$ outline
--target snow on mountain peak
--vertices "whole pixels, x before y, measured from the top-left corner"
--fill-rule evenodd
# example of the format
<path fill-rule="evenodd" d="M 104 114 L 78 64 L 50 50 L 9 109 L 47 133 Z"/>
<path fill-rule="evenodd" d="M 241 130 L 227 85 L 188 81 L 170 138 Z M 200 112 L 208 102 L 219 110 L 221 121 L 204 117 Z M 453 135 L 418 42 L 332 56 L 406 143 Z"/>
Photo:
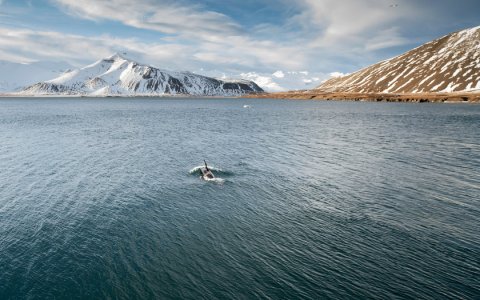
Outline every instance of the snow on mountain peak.
<path fill-rule="evenodd" d="M 108 57 L 104 58 L 104 60 L 129 60 L 125 57 L 126 55 L 126 53 L 121 53 L 117 52 Z"/>
<path fill-rule="evenodd" d="M 24 89 L 21 93 L 26 95 L 49 94 L 92 95 L 96 96 L 103 95 L 157 95 L 174 94 L 208 96 L 234 96 L 263 91 L 259 86 L 252 81 L 238 80 L 221 80 L 203 76 L 188 72 L 174 72 L 166 71 L 147 65 L 143 65 L 128 59 L 118 53 L 109 56 L 85 67 L 65 73 L 58 77 L 51 80 L 35 84 Z"/>

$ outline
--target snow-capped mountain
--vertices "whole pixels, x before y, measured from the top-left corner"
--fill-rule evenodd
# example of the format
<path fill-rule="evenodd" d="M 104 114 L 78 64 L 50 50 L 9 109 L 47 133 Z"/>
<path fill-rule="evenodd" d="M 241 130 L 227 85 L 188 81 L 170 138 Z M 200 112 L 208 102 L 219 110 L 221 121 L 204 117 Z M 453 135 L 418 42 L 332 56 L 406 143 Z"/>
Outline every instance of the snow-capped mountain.
<path fill-rule="evenodd" d="M 13 92 L 22 88 L 40 81 L 47 80 L 53 77 L 60 75 L 72 67 L 72 66 L 64 62 L 51 62 L 47 61 L 27 63 L 20 63 L 5 61 L 0 61 L 0 92 Z"/>
<path fill-rule="evenodd" d="M 346 76 L 331 79 L 318 86 L 318 90 L 329 92 L 376 93 L 408 93 L 480 91 L 480 26 L 453 33 L 423 45 L 399 56 L 373 65 Z"/>
<path fill-rule="evenodd" d="M 326 79 L 331 77 L 328 74 L 319 72 L 311 72 L 304 70 L 299 71 L 297 70 L 282 70 L 278 69 L 270 72 L 264 72 L 257 70 L 242 71 L 238 70 L 209 70 L 200 69 L 194 72 L 194 73 L 221 79 L 228 78 L 238 78 L 249 81 L 253 81 L 266 92 L 279 92 L 293 90 L 302 90 L 315 88 L 317 86 Z"/>
<path fill-rule="evenodd" d="M 179 95 L 216 96 L 234 96 L 263 91 L 259 86 L 252 81 L 242 80 L 224 80 L 207 77 L 188 72 L 176 72 L 161 70 L 154 67 L 137 63 L 118 54 L 114 54 L 110 57 L 98 61 L 83 68 L 67 72 L 57 78 L 32 85 L 23 89 L 20 93 L 26 95 L 46 95 L 50 94 L 71 95 L 87 95 L 96 96 L 119 95 Z"/>

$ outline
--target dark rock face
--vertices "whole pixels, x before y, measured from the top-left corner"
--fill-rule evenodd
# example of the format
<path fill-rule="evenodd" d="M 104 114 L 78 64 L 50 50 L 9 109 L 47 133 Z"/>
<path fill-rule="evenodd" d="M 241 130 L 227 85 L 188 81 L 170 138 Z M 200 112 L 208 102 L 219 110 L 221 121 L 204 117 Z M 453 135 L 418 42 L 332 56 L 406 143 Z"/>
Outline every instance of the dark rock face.
<path fill-rule="evenodd" d="M 241 83 L 223 83 L 223 89 L 228 90 L 242 90 L 248 92 L 263 92 L 263 91 L 259 86 L 252 82 L 251 83 L 250 85 L 243 83 L 239 82 Z"/>
<path fill-rule="evenodd" d="M 146 86 L 147 89 L 154 91 L 158 91 L 159 85 L 159 81 L 157 80 L 148 80 Z"/>
<path fill-rule="evenodd" d="M 239 88 L 246 91 L 254 91 L 251 87 L 245 84 L 240 83 L 239 85 L 238 83 Z"/>
<path fill-rule="evenodd" d="M 41 90 L 46 91 L 46 93 L 54 94 L 57 93 L 63 93 L 68 91 L 70 89 L 67 87 L 62 85 L 52 84 L 41 82 L 43 83 L 38 83 L 28 87 L 23 90 L 28 91 Z"/>
<path fill-rule="evenodd" d="M 143 79 L 147 79 L 152 78 L 152 71 L 154 71 L 150 68 L 147 68 L 143 74 L 142 77 Z"/>
<path fill-rule="evenodd" d="M 228 90 L 233 90 L 238 89 L 238 84 L 234 83 L 224 83 L 223 85 L 223 89 Z"/>
<path fill-rule="evenodd" d="M 177 78 L 171 77 L 168 80 L 168 85 L 170 86 L 170 90 L 173 91 L 175 91 L 175 93 L 183 94 L 187 94 L 187 92 L 185 88 L 181 82 Z"/>

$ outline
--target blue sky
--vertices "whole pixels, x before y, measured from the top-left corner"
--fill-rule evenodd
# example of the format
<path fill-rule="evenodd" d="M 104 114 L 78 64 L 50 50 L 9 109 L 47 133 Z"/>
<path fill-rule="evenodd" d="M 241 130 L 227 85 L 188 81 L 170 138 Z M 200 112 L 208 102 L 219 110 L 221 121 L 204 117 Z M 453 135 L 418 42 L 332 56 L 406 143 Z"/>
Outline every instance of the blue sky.
<path fill-rule="evenodd" d="M 305 71 L 320 76 L 334 72 L 351 72 L 378 61 L 394 56 L 428 41 L 451 32 L 480 25 L 480 2 L 473 0 L 442 1 L 424 0 L 227 0 L 220 1 L 210 0 L 193 1 L 189 0 L 82 0 L 0 0 L 0 60 L 19 62 L 44 61 L 65 61 L 76 66 L 92 62 L 116 52 L 125 52 L 134 59 L 168 69 L 189 70 L 211 74 L 215 73 L 236 74 L 251 72 L 258 74 L 271 74 L 277 71 Z"/>

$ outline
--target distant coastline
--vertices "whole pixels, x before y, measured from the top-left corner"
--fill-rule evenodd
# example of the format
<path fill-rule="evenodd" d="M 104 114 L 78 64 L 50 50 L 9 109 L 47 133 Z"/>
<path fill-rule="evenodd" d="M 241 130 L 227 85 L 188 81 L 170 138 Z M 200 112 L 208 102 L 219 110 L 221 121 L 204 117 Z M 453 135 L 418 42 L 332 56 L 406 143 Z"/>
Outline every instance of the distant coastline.
<path fill-rule="evenodd" d="M 66 95 L 58 94 L 44 94 L 34 95 L 11 93 L 13 94 L 3 93 L 5 94 L 0 94 L 0 98 L 93 98 L 91 99 L 100 98 L 100 99 L 107 98 L 200 98 L 204 99 L 205 98 L 221 99 L 246 98 L 243 96 L 211 96 L 201 95 L 179 94 L 138 94 L 134 95 L 130 94 L 124 95 L 95 95 L 87 94 L 83 95 L 79 94 L 64 94 Z"/>
<path fill-rule="evenodd" d="M 297 100 L 341 101 L 378 102 L 400 102 L 423 103 L 475 103 L 480 104 L 480 92 L 435 93 L 363 93 L 326 92 L 311 90 L 300 90 L 298 91 L 293 91 L 270 93 L 257 93 L 240 96 L 199 96 L 184 94 L 174 94 L 154 95 L 150 94 L 142 95 L 61 95 L 57 94 L 45 95 L 24 95 L 12 93 L 0 94 L 0 98 L 94 98 L 98 99 L 115 98 L 210 98 L 219 99 L 238 98 L 276 99 Z"/>
<path fill-rule="evenodd" d="M 264 98 L 302 100 L 322 100 L 327 101 L 331 100 L 344 101 L 386 102 L 404 102 L 427 103 L 435 102 L 436 103 L 480 103 L 480 92 L 467 92 L 445 93 L 356 93 L 334 92 L 329 92 L 314 90 L 301 90 L 297 91 L 293 91 L 273 93 L 253 94 L 243 96 L 249 98 Z"/>

